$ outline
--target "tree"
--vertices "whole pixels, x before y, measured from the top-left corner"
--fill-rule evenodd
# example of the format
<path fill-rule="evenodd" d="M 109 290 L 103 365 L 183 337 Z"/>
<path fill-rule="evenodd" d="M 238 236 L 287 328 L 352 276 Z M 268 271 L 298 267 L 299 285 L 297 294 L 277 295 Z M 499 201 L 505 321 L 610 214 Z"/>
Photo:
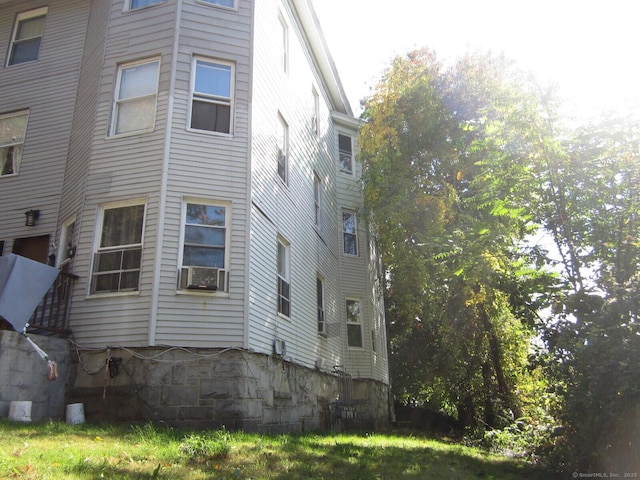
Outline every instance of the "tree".
<path fill-rule="evenodd" d="M 611 119 L 580 128 L 565 140 L 548 149 L 538 175 L 539 217 L 556 244 L 565 287 L 556 298 L 554 313 L 546 329 L 546 341 L 556 361 L 551 364 L 556 383 L 563 386 L 564 406 L 560 417 L 566 428 L 559 453 L 561 462 L 573 469 L 601 471 L 637 471 L 640 467 L 640 386 L 640 327 L 638 323 L 640 296 L 640 126 L 628 120 Z"/>
<path fill-rule="evenodd" d="M 450 411 L 464 426 L 474 426 L 481 422 L 493 428 L 520 415 L 534 401 L 519 394 L 530 379 L 527 358 L 537 307 L 533 294 L 552 285 L 546 272 L 527 267 L 540 260 L 535 249 L 524 248 L 523 239 L 535 227 L 526 188 L 530 184 L 532 167 L 531 144 L 541 137 L 531 126 L 539 123 L 540 103 L 506 60 L 488 55 L 468 55 L 446 69 L 429 50 L 419 50 L 395 59 L 370 97 L 365 102 L 360 140 L 365 182 L 365 202 L 378 237 L 387 271 L 386 306 L 390 325 L 391 369 L 396 395 Z"/>

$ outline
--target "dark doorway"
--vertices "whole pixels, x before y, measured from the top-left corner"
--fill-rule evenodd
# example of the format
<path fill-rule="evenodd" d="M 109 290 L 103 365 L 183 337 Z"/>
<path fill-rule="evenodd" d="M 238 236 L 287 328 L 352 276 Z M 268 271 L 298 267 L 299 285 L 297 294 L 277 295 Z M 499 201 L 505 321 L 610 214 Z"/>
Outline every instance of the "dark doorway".
<path fill-rule="evenodd" d="M 13 246 L 13 253 L 43 263 L 48 263 L 49 235 L 43 235 L 45 236 L 28 237 L 15 239 Z"/>

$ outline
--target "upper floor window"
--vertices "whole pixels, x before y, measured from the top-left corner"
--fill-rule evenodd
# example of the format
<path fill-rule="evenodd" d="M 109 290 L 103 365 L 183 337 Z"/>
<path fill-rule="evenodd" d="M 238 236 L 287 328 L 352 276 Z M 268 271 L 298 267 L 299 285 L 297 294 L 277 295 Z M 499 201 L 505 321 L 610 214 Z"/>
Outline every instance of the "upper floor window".
<path fill-rule="evenodd" d="M 99 213 L 99 226 L 97 247 L 94 257 L 91 285 L 91 293 L 134 292 L 139 290 L 141 263 L 143 229 L 145 210 L 145 204 L 137 204 L 103 206 Z"/>
<path fill-rule="evenodd" d="M 28 115 L 28 111 L 21 111 L 12 113 L 0 115 L 0 176 L 13 175 L 18 173 L 20 164 L 27 125 Z"/>
<path fill-rule="evenodd" d="M 200 0 L 201 2 L 216 5 L 232 8 L 235 8 L 235 0 Z"/>
<path fill-rule="evenodd" d="M 283 238 L 278 238 L 277 251 L 277 271 L 278 269 L 277 280 L 278 312 L 286 317 L 290 316 L 291 299 L 290 286 L 290 245 Z"/>
<path fill-rule="evenodd" d="M 15 21 L 7 65 L 13 65 L 27 62 L 37 60 L 44 29 L 45 21 L 48 11 L 48 7 L 44 7 L 18 14 Z"/>
<path fill-rule="evenodd" d="M 318 228 L 320 225 L 321 217 L 322 185 L 321 180 L 317 173 L 314 173 L 314 206 L 315 224 Z"/>
<path fill-rule="evenodd" d="M 193 66 L 191 113 L 190 128 L 200 130 L 224 133 L 230 133 L 232 128 L 232 110 L 234 67 L 230 64 L 217 61 L 195 58 Z"/>
<path fill-rule="evenodd" d="M 361 309 L 361 303 L 359 300 L 351 299 L 346 299 L 347 325 L 347 338 L 348 346 L 351 347 L 362 348 L 363 346 L 362 328 Z"/>
<path fill-rule="evenodd" d="M 156 105 L 158 86 L 158 77 L 160 61 L 156 59 L 126 64 L 119 66 L 115 91 L 114 108 L 111 131 L 112 135 L 149 131 L 153 129 L 155 123 Z"/>
<path fill-rule="evenodd" d="M 317 313 L 318 333 L 322 334 L 326 333 L 325 309 L 324 292 L 324 283 L 323 279 L 319 276 L 317 276 Z"/>
<path fill-rule="evenodd" d="M 217 291 L 226 292 L 228 272 L 227 264 L 229 211 L 227 206 L 223 204 L 196 202 L 187 202 L 186 205 L 180 281 L 180 288 L 187 289 Z"/>
<path fill-rule="evenodd" d="M 284 183 L 288 184 L 288 160 L 289 138 L 289 129 L 288 125 L 282 116 L 278 114 L 277 131 L 277 168 L 278 174 Z"/>
<path fill-rule="evenodd" d="M 319 95 L 315 87 L 312 87 L 313 112 L 311 120 L 311 127 L 314 134 L 318 136 L 320 132 L 320 128 L 319 124 L 320 120 L 319 118 L 320 114 L 320 102 Z"/>
<path fill-rule="evenodd" d="M 286 21 L 282 15 L 279 16 L 280 32 L 280 44 L 279 48 L 280 66 L 282 72 L 286 74 L 289 69 L 289 38 L 288 27 Z"/>
<path fill-rule="evenodd" d="M 134 10 L 138 9 L 157 4 L 163 3 L 166 1 L 164 0 L 128 0 L 129 5 L 129 10 Z"/>
<path fill-rule="evenodd" d="M 349 136 L 338 134 L 339 146 L 339 159 L 340 171 L 351 174 L 353 173 L 353 161 L 352 138 Z"/>
<path fill-rule="evenodd" d="M 345 254 L 357 256 L 358 254 L 357 220 L 355 212 L 343 212 L 343 236 L 344 252 Z"/>

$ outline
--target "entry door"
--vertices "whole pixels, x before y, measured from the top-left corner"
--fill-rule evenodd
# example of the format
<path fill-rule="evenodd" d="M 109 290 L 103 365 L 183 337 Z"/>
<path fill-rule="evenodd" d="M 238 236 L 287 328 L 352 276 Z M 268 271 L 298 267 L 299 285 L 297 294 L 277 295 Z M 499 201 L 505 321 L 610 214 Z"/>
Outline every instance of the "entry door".
<path fill-rule="evenodd" d="M 49 235 L 45 235 L 43 236 L 30 237 L 15 239 L 13 246 L 13 253 L 17 254 L 42 263 L 48 263 Z"/>

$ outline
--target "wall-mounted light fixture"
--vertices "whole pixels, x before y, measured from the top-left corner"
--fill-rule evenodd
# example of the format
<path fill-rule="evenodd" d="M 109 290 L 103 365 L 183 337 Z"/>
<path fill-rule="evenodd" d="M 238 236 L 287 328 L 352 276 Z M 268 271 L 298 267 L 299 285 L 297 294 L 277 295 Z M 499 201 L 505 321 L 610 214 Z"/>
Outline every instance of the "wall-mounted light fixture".
<path fill-rule="evenodd" d="M 40 215 L 40 211 L 31 209 L 29 211 L 25 212 L 26 219 L 25 224 L 25 226 L 34 226 Z"/>

